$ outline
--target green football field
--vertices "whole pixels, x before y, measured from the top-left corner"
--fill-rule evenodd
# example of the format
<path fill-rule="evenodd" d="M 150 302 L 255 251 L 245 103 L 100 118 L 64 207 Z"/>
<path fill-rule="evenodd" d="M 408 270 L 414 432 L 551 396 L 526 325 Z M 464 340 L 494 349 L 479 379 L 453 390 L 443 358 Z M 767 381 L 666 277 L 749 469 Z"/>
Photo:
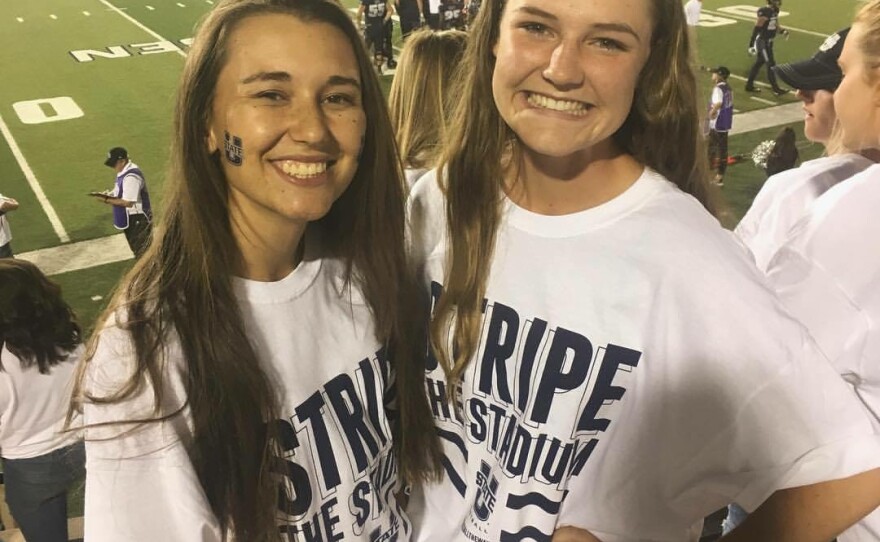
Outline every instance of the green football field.
<path fill-rule="evenodd" d="M 114 235 L 108 207 L 86 196 L 87 191 L 111 188 L 114 173 L 101 164 L 109 147 L 124 146 L 146 174 L 155 208 L 162 197 L 163 176 L 167 159 L 173 95 L 188 43 L 198 19 L 211 8 L 212 0 L 6 0 L 0 20 L 0 130 L 0 192 L 18 199 L 22 208 L 9 215 L 14 237 L 13 246 L 16 254 Z M 758 3 L 741 4 L 728 0 L 705 0 L 699 38 L 700 63 L 709 66 L 724 64 L 737 76 L 745 76 L 752 59 L 745 53 Z M 847 25 L 855 9 L 857 0 L 786 0 L 781 24 L 792 29 L 789 39 L 778 39 L 776 49 L 778 62 L 810 56 L 827 35 Z M 122 272 L 130 266 L 130 261 L 85 268 L 55 276 L 88 326 Z M 728 225 L 744 212 L 763 179 L 762 174 L 747 163 L 731 167 L 723 194 L 729 199 Z M 733 80 L 738 111 L 763 109 L 795 100 L 791 95 L 779 99 L 766 91 L 754 99 L 742 91 L 742 81 Z M 731 138 L 732 153 L 747 152 L 758 141 L 772 137 L 778 128 Z M 815 156 L 820 150 L 812 146 L 803 148 L 804 156 Z M 356 7 L 356 0 L 345 0 L 348 7 Z M 709 77 L 703 73 L 704 86 L 709 87 Z"/>

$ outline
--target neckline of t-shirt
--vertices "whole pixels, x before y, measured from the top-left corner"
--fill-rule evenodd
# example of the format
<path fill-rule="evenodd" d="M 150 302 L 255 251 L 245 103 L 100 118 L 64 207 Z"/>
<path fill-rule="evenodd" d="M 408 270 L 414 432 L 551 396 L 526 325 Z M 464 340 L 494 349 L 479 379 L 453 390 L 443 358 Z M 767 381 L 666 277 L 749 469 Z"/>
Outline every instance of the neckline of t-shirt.
<path fill-rule="evenodd" d="M 236 297 L 252 303 L 269 304 L 283 303 L 301 296 L 314 282 L 319 273 L 322 266 L 322 259 L 318 257 L 310 257 L 308 253 L 301 263 L 285 277 L 277 281 L 266 282 L 238 277 L 233 277 L 233 285 Z"/>
<path fill-rule="evenodd" d="M 505 196 L 504 201 L 504 211 L 508 224 L 517 229 L 542 237 L 562 238 L 576 236 L 590 231 L 622 216 L 640 207 L 657 193 L 665 179 L 655 171 L 645 166 L 644 171 L 634 183 L 621 194 L 609 201 L 595 207 L 565 215 L 546 215 L 533 212 L 521 207 Z"/>

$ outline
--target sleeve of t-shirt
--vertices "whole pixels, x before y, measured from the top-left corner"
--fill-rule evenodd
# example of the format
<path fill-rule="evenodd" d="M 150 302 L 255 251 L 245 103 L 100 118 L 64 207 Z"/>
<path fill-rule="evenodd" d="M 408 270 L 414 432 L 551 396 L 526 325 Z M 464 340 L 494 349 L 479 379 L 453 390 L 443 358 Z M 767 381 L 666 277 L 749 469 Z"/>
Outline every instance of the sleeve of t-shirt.
<path fill-rule="evenodd" d="M 141 180 L 137 175 L 129 174 L 123 178 L 121 199 L 132 202 L 137 202 L 141 188 Z"/>
<path fill-rule="evenodd" d="M 721 89 L 716 86 L 713 88 L 711 100 L 713 104 L 723 104 L 723 93 Z"/>
<path fill-rule="evenodd" d="M 109 404 L 85 401 L 83 410 L 86 433 L 87 474 L 85 494 L 85 539 L 91 542 L 148 541 L 188 542 L 192 541 L 211 542 L 222 540 L 220 530 L 182 442 L 188 432 L 184 413 L 165 421 L 140 424 L 130 422 L 155 417 L 152 386 L 145 384 L 132 396 L 120 402 Z M 133 365 L 132 347 L 127 332 L 115 326 L 102 331 L 97 350 L 86 373 L 85 391 L 99 397 L 106 396 L 119 389 L 131 374 Z M 163 401 L 162 413 L 173 412 L 180 402 L 179 387 L 170 386 Z"/>

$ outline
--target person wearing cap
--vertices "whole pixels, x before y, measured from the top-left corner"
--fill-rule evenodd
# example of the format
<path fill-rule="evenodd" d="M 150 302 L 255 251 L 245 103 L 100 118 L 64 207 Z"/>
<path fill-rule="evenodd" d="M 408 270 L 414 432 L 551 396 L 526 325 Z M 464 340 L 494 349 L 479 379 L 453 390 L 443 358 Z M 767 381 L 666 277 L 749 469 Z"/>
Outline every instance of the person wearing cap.
<path fill-rule="evenodd" d="M 792 226 L 806 214 L 815 200 L 831 187 L 868 167 L 874 162 L 861 154 L 840 147 L 834 133 L 837 120 L 833 99 L 834 93 L 843 77 L 837 62 L 849 31 L 848 27 L 827 38 L 812 58 L 776 66 L 774 71 L 787 84 L 796 89 L 796 95 L 804 104 L 804 134 L 808 140 L 826 146 L 826 155 L 803 163 L 798 167 L 769 177 L 735 230 L 736 234 L 751 251 L 759 268 L 764 272 L 773 256 L 786 239 Z"/>
<path fill-rule="evenodd" d="M 767 6 L 758 9 L 756 23 L 749 42 L 749 53 L 757 56 L 749 73 L 745 89 L 749 92 L 761 92 L 755 85 L 755 81 L 761 68 L 766 62 L 768 69 L 768 78 L 773 91 L 777 96 L 785 94 L 788 90 L 780 88 L 772 69 L 776 64 L 773 49 L 773 42 L 777 33 L 787 35 L 788 31 L 780 27 L 778 21 L 782 0 L 768 0 Z"/>
<path fill-rule="evenodd" d="M 727 81 L 730 75 L 730 70 L 722 65 L 712 70 L 712 79 L 715 84 L 710 100 L 708 113 L 709 129 L 709 157 L 711 166 L 717 168 L 713 183 L 719 186 L 723 186 L 723 179 L 726 171 L 728 159 L 728 134 L 732 127 L 733 115 L 733 92 Z"/>
<path fill-rule="evenodd" d="M 813 57 L 806 60 L 775 66 L 774 72 L 787 84 L 796 89 L 796 96 L 804 102 L 805 119 L 804 132 L 808 140 L 826 146 L 826 156 L 802 163 L 799 167 L 770 176 L 755 198 L 750 208 L 735 229 L 735 233 L 752 254 L 759 269 L 767 275 L 784 276 L 788 273 L 779 266 L 784 265 L 786 248 L 798 236 L 803 224 L 814 212 L 814 206 L 828 190 L 873 165 L 875 161 L 869 158 L 870 152 L 858 153 L 847 150 L 840 142 L 841 137 L 834 105 L 834 94 L 844 77 L 837 63 L 850 29 L 846 28 L 827 38 Z M 734 504 L 729 507 L 728 516 L 724 523 L 724 533 L 728 532 L 743 521 L 747 514 L 742 508 Z"/>
<path fill-rule="evenodd" d="M 104 164 L 117 172 L 114 189 L 100 193 L 91 193 L 105 203 L 113 206 L 113 221 L 116 228 L 124 231 L 126 239 L 132 251 L 137 259 L 147 249 L 151 235 L 152 211 L 144 174 L 129 158 L 127 150 L 121 147 L 114 147 L 109 152 Z"/>
<path fill-rule="evenodd" d="M 6 197 L 0 194 L 0 258 L 12 258 L 13 254 L 11 246 L 12 234 L 6 217 L 6 213 L 16 210 L 19 206 L 18 202 L 12 198 Z"/>

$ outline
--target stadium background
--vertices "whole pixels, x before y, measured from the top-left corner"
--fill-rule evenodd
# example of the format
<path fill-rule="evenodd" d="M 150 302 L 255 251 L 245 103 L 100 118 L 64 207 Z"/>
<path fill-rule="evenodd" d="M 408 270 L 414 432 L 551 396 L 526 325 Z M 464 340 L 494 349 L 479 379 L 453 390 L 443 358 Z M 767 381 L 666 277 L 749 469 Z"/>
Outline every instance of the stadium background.
<path fill-rule="evenodd" d="M 112 227 L 109 208 L 86 196 L 86 192 L 111 188 L 114 174 L 102 164 L 109 147 L 124 146 L 146 174 L 152 199 L 158 203 L 162 198 L 175 86 L 195 23 L 211 8 L 212 0 L 6 0 L 0 24 L 0 193 L 17 198 L 22 208 L 8 215 L 14 237 L 12 245 L 17 255 L 43 263 L 58 245 L 68 249 L 54 252 L 54 278 L 87 327 L 91 327 L 117 280 L 131 265 L 130 253 L 113 256 L 110 246 L 125 246 L 124 242 L 107 243 L 107 237 L 119 234 Z M 769 127 L 731 136 L 730 154 L 747 156 L 760 141 L 773 138 L 785 124 L 796 127 L 802 160 L 818 156 L 822 148 L 804 141 L 801 121 L 794 104 L 786 117 L 777 106 L 796 102 L 792 94 L 777 98 L 767 90 L 754 96 L 743 91 L 744 78 L 753 60 L 745 51 L 760 0 L 704 0 L 698 40 L 701 66 L 725 65 L 731 69 L 736 111 L 767 120 Z M 858 0 L 785 0 L 780 24 L 792 30 L 788 39 L 777 38 L 775 52 L 779 63 L 810 56 L 827 35 L 849 24 Z M 745 211 L 765 178 L 747 157 L 729 168 L 720 195 L 725 204 L 720 220 L 731 228 Z M 698 71 L 705 99 L 711 87 L 710 74 Z M 358 0 L 342 0 L 354 11 Z M 398 28 L 395 24 L 395 45 L 399 47 Z M 387 90 L 391 74 L 382 77 Z"/>

